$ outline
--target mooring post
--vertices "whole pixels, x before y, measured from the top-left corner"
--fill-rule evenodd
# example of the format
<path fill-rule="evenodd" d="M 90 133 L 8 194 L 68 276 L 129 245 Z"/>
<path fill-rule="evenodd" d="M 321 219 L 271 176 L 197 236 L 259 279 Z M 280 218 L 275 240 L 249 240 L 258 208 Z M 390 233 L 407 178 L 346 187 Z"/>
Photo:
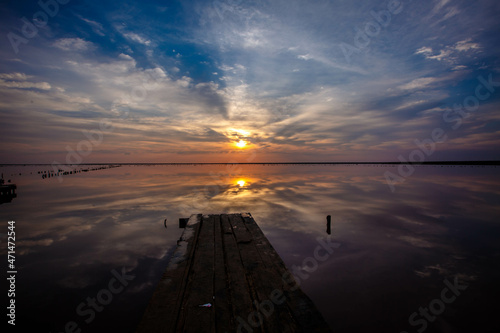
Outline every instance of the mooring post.
<path fill-rule="evenodd" d="M 331 216 L 329 215 L 327 215 L 327 234 L 330 235 L 331 233 Z"/>
<path fill-rule="evenodd" d="M 185 228 L 189 220 L 189 218 L 179 218 L 179 228 Z"/>

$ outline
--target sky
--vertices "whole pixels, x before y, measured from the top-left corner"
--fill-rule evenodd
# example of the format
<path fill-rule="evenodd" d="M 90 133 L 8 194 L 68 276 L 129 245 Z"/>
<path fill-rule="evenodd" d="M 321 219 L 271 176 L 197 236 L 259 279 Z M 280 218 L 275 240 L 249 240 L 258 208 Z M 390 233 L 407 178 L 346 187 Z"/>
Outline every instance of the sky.
<path fill-rule="evenodd" d="M 1 2 L 0 32 L 0 163 L 211 162 L 282 162 L 500 160 L 500 2 L 495 0 L 392 0 L 388 1 L 364 0 L 279 0 L 259 1 L 228 0 L 142 1 L 24 0 Z"/>

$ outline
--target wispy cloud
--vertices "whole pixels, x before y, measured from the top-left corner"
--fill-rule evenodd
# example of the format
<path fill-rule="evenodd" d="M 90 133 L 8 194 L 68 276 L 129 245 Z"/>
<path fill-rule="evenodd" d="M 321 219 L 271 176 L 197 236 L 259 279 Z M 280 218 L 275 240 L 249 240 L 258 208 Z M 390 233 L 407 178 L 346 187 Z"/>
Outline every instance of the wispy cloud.
<path fill-rule="evenodd" d="M 431 47 L 425 46 L 418 49 L 415 54 L 419 55 L 423 55 L 426 59 L 442 61 L 452 64 L 456 65 L 460 62 L 462 57 L 470 56 L 471 54 L 475 54 L 481 50 L 480 44 L 472 41 L 472 37 L 464 40 L 457 42 L 453 45 L 447 46 L 438 51 L 434 51 Z"/>
<path fill-rule="evenodd" d="M 471 38 L 465 40 L 457 42 L 454 47 L 455 50 L 458 51 L 463 52 L 471 50 L 476 50 L 481 48 L 479 44 L 477 43 L 473 43 Z"/>
<path fill-rule="evenodd" d="M 151 44 L 151 40 L 148 39 L 136 33 L 132 32 L 127 32 L 129 33 L 123 33 L 123 36 L 135 42 L 148 46 Z"/>
<path fill-rule="evenodd" d="M 76 16 L 85 22 L 90 26 L 91 26 L 93 31 L 100 36 L 105 36 L 105 31 L 102 24 L 98 22 L 85 18 L 79 15 Z"/>
<path fill-rule="evenodd" d="M 400 89 L 405 90 L 411 90 L 420 89 L 424 88 L 428 86 L 432 83 L 437 81 L 438 79 L 431 77 L 423 77 L 425 78 L 420 78 L 413 80 L 410 82 L 399 87 Z"/>
<path fill-rule="evenodd" d="M 86 51 L 93 48 L 94 44 L 81 38 L 63 38 L 56 40 L 53 44 L 53 46 L 62 50 L 67 51 L 73 51 L 77 52 L 82 51 Z"/>
<path fill-rule="evenodd" d="M 29 76 L 23 73 L 0 73 L 0 88 L 3 87 L 8 88 L 27 89 L 34 88 L 44 90 L 50 90 L 51 86 L 48 82 L 37 82 L 27 81 L 33 76 Z"/>

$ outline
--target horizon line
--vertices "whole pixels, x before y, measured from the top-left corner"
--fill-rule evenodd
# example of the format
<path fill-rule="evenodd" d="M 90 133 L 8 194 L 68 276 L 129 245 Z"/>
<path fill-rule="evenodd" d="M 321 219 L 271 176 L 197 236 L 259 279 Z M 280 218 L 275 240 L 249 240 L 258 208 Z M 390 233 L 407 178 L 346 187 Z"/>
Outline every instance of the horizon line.
<path fill-rule="evenodd" d="M 500 160 L 477 160 L 475 161 L 428 161 L 414 162 L 390 161 L 386 162 L 364 161 L 359 161 L 317 162 L 113 162 L 91 163 L 81 163 L 77 164 L 65 163 L 0 163 L 0 167 L 9 166 L 77 166 L 100 165 L 119 165 L 123 166 L 130 165 L 265 165 L 340 165 L 363 164 L 403 165 L 500 165 Z"/>

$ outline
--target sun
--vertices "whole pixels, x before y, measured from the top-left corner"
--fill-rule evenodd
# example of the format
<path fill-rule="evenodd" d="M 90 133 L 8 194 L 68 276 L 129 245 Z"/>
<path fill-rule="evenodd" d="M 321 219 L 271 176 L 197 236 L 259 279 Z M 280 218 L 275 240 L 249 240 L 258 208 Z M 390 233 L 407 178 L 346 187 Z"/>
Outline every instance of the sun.
<path fill-rule="evenodd" d="M 243 187 L 246 183 L 246 181 L 244 180 L 238 180 L 236 183 L 241 187 Z"/>
<path fill-rule="evenodd" d="M 239 140 L 235 145 L 239 148 L 245 148 L 247 144 L 248 143 L 244 140 Z"/>

